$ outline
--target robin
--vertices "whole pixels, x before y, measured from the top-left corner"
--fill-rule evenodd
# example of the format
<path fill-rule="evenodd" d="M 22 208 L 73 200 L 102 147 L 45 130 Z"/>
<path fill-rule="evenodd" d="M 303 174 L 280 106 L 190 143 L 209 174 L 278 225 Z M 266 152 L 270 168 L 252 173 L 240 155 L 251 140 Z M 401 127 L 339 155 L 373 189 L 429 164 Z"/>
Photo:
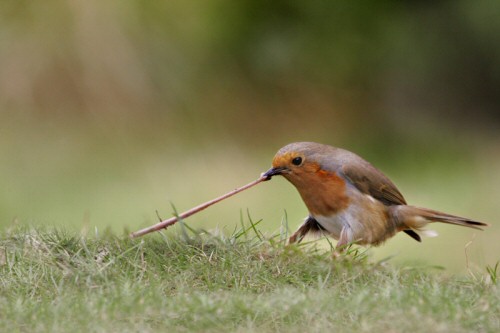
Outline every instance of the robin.
<path fill-rule="evenodd" d="M 429 209 L 407 205 L 406 201 L 401 193 L 388 177 L 361 157 L 349 151 L 327 145 L 311 142 L 298 142 L 286 145 L 277 152 L 272 162 L 272 168 L 262 175 L 268 180 L 277 175 L 283 176 L 296 187 L 309 211 L 309 215 L 298 229 L 289 239 L 290 243 L 300 242 L 309 232 L 323 232 L 337 240 L 337 249 L 341 249 L 352 243 L 363 245 L 379 245 L 397 233 L 402 231 L 417 241 L 421 243 L 421 234 L 425 234 L 425 226 L 431 222 L 441 222 L 478 229 L 488 224 L 465 218 Z"/>

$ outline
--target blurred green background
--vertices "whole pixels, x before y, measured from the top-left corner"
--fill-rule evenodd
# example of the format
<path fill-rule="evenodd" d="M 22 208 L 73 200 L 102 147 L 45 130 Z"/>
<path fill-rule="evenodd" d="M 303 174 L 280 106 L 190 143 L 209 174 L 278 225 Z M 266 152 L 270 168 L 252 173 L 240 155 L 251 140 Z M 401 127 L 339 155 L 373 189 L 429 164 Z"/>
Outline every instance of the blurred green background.
<path fill-rule="evenodd" d="M 4 1 L 0 1 L 0 163 L 2 189 L 0 193 L 0 227 L 4 229 L 14 224 L 63 225 L 71 229 L 94 232 L 108 227 L 119 233 L 156 223 L 155 209 L 165 218 L 172 215 L 171 201 L 180 212 L 255 179 L 268 168 L 276 149 L 292 141 L 316 141 L 346 148 L 365 157 L 391 177 L 410 203 L 478 219 L 493 224 L 486 232 L 433 224 L 441 235 L 419 244 L 401 234 L 382 247 L 372 250 L 376 258 L 395 255 L 395 262 L 417 261 L 461 272 L 466 271 L 465 245 L 472 268 L 495 263 L 500 257 L 499 230 L 497 221 L 500 192 L 500 30 L 499 1 L 264 1 L 260 0 L 160 1 Z M 240 224 L 240 212 L 248 209 L 255 220 L 264 219 L 261 228 L 269 233 L 278 231 L 286 210 L 291 230 L 298 226 L 307 212 L 294 188 L 283 179 L 276 178 L 217 205 L 189 219 L 191 226 L 231 231 Z"/>

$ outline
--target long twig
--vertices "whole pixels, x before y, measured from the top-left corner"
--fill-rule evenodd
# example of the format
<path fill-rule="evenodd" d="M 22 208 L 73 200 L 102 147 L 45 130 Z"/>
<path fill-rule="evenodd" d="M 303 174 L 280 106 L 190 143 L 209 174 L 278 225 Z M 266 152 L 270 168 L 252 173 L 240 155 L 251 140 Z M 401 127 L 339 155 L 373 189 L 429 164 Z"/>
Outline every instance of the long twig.
<path fill-rule="evenodd" d="M 147 234 L 151 232 L 160 230 L 168 227 L 176 223 L 180 219 L 184 219 L 214 204 L 232 196 L 238 193 L 254 186 L 258 184 L 263 181 L 271 179 L 262 175 L 260 178 L 250 183 L 239 188 L 233 190 L 221 196 L 209 201 L 199 205 L 189 210 L 171 218 L 160 222 L 156 224 L 146 228 L 140 230 L 135 232 L 130 235 L 133 238 L 141 236 Z"/>

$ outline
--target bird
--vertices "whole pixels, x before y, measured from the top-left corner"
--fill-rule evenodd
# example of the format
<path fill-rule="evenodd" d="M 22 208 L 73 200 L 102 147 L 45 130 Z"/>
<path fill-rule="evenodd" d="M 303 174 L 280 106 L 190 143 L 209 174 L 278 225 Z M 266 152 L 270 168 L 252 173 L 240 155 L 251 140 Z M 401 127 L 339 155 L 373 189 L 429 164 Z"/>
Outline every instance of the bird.
<path fill-rule="evenodd" d="M 272 168 L 261 175 L 267 180 L 279 175 L 285 178 L 296 187 L 309 212 L 302 225 L 289 237 L 289 243 L 300 243 L 308 233 L 323 233 L 337 240 L 336 250 L 343 251 L 349 244 L 357 244 L 363 246 L 378 246 L 401 231 L 420 243 L 422 236 L 432 231 L 424 229 L 429 222 L 440 222 L 482 230 L 488 224 L 474 220 L 429 209 L 408 205 L 402 194 L 389 178 L 366 160 L 354 153 L 344 149 L 313 142 L 295 142 L 282 147 L 272 159 Z"/>

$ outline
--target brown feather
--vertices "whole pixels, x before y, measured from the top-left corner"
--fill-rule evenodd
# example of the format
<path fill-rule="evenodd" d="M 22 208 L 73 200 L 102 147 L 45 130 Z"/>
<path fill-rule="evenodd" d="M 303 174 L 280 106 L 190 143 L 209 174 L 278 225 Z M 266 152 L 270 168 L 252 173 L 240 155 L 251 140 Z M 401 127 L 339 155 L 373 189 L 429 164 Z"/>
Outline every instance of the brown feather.
<path fill-rule="evenodd" d="M 481 230 L 481 227 L 488 226 L 488 224 L 470 219 L 441 212 L 425 208 L 421 208 L 413 206 L 399 206 L 396 208 L 391 210 L 392 215 L 400 226 L 405 229 L 409 228 L 413 230 L 422 230 L 429 222 L 439 222 L 446 223 L 468 227 Z"/>
<path fill-rule="evenodd" d="M 297 242 L 300 243 L 305 236 L 307 234 L 311 232 L 314 233 L 319 233 L 326 230 L 313 218 L 314 217 L 308 216 L 304 222 L 294 234 L 290 237 L 289 242 L 289 243 L 293 243 Z"/>
<path fill-rule="evenodd" d="M 355 163 L 347 163 L 342 166 L 342 170 L 344 174 L 355 187 L 363 193 L 368 194 L 388 206 L 395 205 L 405 205 L 406 201 L 403 196 L 391 180 L 380 171 L 367 162 L 362 159 L 363 163 L 356 159 Z"/>

